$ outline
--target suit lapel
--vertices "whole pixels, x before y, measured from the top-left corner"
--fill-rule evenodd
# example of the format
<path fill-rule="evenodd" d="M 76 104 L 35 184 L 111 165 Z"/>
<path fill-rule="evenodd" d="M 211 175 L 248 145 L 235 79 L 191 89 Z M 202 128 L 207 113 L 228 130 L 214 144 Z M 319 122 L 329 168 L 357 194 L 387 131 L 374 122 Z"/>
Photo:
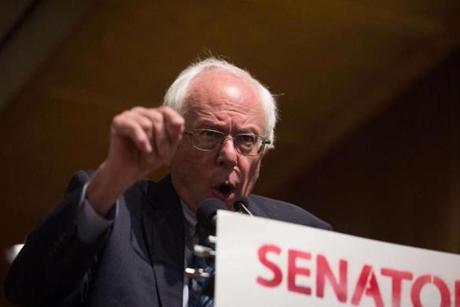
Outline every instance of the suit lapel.
<path fill-rule="evenodd" d="M 142 216 L 142 225 L 144 238 L 146 238 L 149 255 L 154 272 L 157 286 L 156 290 L 162 306 L 169 307 L 182 307 L 183 291 L 184 257 L 184 249 L 185 245 L 184 236 L 184 218 L 181 203 L 172 185 L 169 175 L 157 184 L 152 186 L 146 196 L 147 200 L 147 204 L 144 208 Z M 268 217 L 265 211 L 250 197 L 248 199 L 248 206 L 250 210 L 254 215 L 262 217 Z"/>
<path fill-rule="evenodd" d="M 176 193 L 171 184 L 170 177 L 166 177 L 151 189 L 147 194 L 147 204 L 142 215 L 142 222 L 152 265 L 156 280 L 158 297 L 160 298 L 161 306 L 174 307 L 182 306 L 184 259 L 184 218 L 180 201 Z"/>

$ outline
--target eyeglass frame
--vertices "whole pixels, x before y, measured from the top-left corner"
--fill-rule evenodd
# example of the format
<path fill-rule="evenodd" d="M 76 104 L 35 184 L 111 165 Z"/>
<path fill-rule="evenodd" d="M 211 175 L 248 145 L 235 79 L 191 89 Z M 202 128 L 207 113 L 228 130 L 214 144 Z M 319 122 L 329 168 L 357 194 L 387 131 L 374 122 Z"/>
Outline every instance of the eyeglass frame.
<path fill-rule="evenodd" d="M 191 136 L 191 143 L 194 148 L 198 150 L 208 152 L 216 150 L 223 145 L 226 140 L 230 138 L 232 141 L 235 148 L 237 152 L 245 156 L 256 156 L 263 152 L 267 145 L 271 144 L 271 140 L 265 137 L 263 137 L 253 133 L 239 133 L 234 135 L 230 134 L 226 134 L 223 132 L 218 130 L 206 128 L 198 128 L 190 130 L 185 130 L 183 134 Z M 200 131 L 210 131 L 219 134 L 223 137 L 221 141 L 216 143 L 215 148 L 209 149 L 200 148 L 194 144 L 193 140 L 195 133 Z M 247 135 L 249 134 L 253 135 L 257 140 L 261 140 L 260 148 L 258 149 L 256 153 L 252 154 L 248 154 L 241 152 L 238 146 L 234 143 L 235 138 L 239 135 Z"/>

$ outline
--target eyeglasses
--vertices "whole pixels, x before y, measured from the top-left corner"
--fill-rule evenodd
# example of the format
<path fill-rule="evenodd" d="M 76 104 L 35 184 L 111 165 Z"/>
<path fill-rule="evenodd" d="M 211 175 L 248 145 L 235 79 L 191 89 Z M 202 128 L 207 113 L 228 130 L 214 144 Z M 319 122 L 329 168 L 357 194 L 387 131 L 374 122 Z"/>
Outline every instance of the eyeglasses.
<path fill-rule="evenodd" d="M 229 138 L 233 140 L 233 143 L 236 149 L 240 154 L 248 156 L 254 156 L 259 154 L 264 151 L 265 145 L 272 143 L 267 139 L 251 133 L 243 133 L 235 135 L 227 135 L 220 131 L 209 129 L 195 129 L 190 131 L 185 131 L 184 133 L 191 136 L 192 144 L 196 149 L 203 151 L 212 151 L 218 148 Z"/>

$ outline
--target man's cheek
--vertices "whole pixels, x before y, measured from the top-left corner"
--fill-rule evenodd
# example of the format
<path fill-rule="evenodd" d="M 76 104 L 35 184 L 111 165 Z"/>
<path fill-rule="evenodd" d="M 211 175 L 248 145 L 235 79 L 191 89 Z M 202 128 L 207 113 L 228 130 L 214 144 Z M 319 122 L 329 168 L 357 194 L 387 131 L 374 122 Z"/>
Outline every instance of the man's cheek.
<path fill-rule="evenodd" d="M 258 177 L 259 177 L 261 161 L 260 160 L 256 160 L 258 161 L 254 161 L 251 165 L 251 167 L 250 176 L 252 177 L 251 179 L 255 181 L 253 182 L 257 181 Z"/>
<path fill-rule="evenodd" d="M 184 158 L 184 163 L 189 170 L 192 169 L 196 169 L 194 170 L 200 169 L 202 172 L 204 168 L 203 165 L 205 165 L 205 161 L 204 161 L 203 157 L 192 151 L 191 154 L 185 155 Z"/>
<path fill-rule="evenodd" d="M 253 170 L 252 168 L 251 174 L 249 179 L 251 183 L 250 186 L 251 191 L 254 187 L 258 179 L 260 171 L 260 161 L 259 161 L 253 165 Z"/>
<path fill-rule="evenodd" d="M 241 192 L 242 196 L 247 196 L 251 193 L 258 178 L 259 174 L 259 163 L 248 163 L 244 164 L 240 165 L 242 175 L 242 179 L 241 177 L 243 183 Z"/>

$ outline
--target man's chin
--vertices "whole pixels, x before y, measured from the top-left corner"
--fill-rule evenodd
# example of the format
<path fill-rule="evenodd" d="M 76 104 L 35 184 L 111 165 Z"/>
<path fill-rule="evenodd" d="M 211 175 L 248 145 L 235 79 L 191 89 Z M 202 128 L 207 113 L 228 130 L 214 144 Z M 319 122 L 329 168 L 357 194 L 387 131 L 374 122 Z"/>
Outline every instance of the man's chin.
<path fill-rule="evenodd" d="M 226 194 L 223 193 L 217 190 L 212 190 L 210 194 L 210 197 L 216 198 L 220 200 L 225 203 L 227 208 L 232 211 L 234 211 L 234 209 L 233 205 L 236 199 L 238 198 L 235 192 L 226 193 Z"/>

